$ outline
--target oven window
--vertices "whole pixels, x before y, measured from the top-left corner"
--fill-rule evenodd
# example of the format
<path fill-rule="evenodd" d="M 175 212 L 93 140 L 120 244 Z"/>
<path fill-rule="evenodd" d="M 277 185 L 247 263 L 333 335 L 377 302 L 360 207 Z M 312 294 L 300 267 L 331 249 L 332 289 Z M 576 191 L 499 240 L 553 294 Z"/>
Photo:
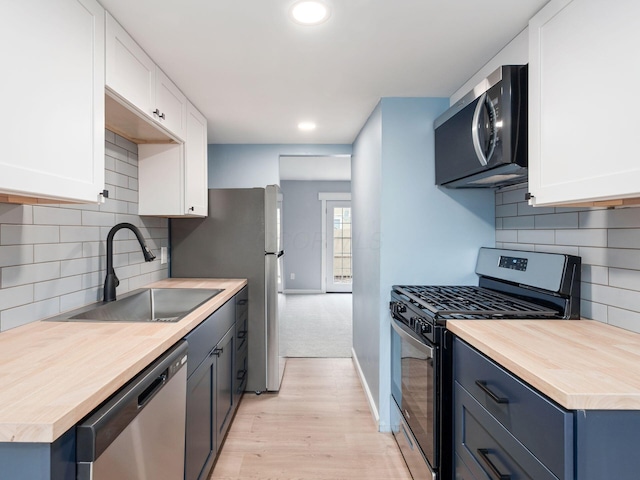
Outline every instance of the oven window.
<path fill-rule="evenodd" d="M 398 334 L 393 331 L 392 336 L 392 394 L 422 451 L 429 461 L 432 467 L 436 468 L 434 441 L 436 429 L 435 404 L 436 399 L 435 380 L 436 365 L 435 360 L 429 352 L 417 348 L 402 340 Z"/>

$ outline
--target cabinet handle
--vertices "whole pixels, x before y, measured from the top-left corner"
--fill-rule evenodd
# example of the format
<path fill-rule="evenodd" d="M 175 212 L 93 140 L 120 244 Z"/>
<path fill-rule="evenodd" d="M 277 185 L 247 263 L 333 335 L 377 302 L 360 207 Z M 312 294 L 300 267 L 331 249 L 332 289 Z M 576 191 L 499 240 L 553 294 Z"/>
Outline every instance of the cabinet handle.
<path fill-rule="evenodd" d="M 509 404 L 509 399 L 505 397 L 501 397 L 496 394 L 487 387 L 486 381 L 476 380 L 476 385 L 483 391 L 495 402 L 499 404 Z"/>
<path fill-rule="evenodd" d="M 240 381 L 244 380 L 245 377 L 247 373 L 247 370 L 245 369 L 238 371 L 237 378 L 237 380 L 241 380 Z"/>
<path fill-rule="evenodd" d="M 156 108 L 156 110 L 152 112 L 152 113 L 156 115 L 160 118 L 164 120 L 165 118 L 165 114 L 163 113 L 161 114 L 159 110 L 159 109 Z"/>
<path fill-rule="evenodd" d="M 214 348 L 211 352 L 209 356 L 211 356 L 215 355 L 216 357 L 220 357 L 220 356 L 223 352 L 223 348 Z"/>
<path fill-rule="evenodd" d="M 501 473 L 498 469 L 488 457 L 489 449 L 479 448 L 477 452 L 481 459 L 486 464 L 489 469 L 492 476 L 498 480 L 511 480 L 511 474 L 505 474 Z"/>
<path fill-rule="evenodd" d="M 194 205 L 193 207 L 192 205 L 190 208 L 189 206 L 189 211 L 194 211 L 195 209 Z"/>
<path fill-rule="evenodd" d="M 242 339 L 246 338 L 247 332 L 246 330 L 240 330 L 237 335 L 238 339 Z"/>

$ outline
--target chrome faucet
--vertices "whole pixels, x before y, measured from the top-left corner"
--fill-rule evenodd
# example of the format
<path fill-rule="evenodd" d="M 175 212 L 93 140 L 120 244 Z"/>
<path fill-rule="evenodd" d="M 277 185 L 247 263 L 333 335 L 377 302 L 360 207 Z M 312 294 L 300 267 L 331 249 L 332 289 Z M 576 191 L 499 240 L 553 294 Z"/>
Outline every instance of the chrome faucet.
<path fill-rule="evenodd" d="M 120 223 L 112 227 L 107 236 L 107 253 L 106 251 L 107 261 L 106 276 L 104 286 L 104 302 L 108 302 L 116 300 L 116 288 L 119 284 L 119 280 L 115 274 L 113 263 L 113 239 L 116 232 L 123 228 L 127 228 L 133 232 L 141 246 L 145 261 L 149 262 L 154 260 L 156 257 L 147 246 L 141 233 L 137 227 L 129 223 Z"/>

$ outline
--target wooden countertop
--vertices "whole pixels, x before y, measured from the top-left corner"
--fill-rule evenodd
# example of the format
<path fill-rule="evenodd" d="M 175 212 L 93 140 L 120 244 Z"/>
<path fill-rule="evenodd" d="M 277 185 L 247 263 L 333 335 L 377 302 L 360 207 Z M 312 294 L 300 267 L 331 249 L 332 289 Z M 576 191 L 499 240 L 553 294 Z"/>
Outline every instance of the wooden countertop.
<path fill-rule="evenodd" d="M 240 290 L 247 282 L 243 279 L 168 279 L 154 283 L 148 287 L 201 288 L 217 288 L 223 291 L 176 323 L 82 322 L 57 322 L 39 321 L 0 333 L 0 442 L 53 442 L 155 359 L 199 324 Z"/>
<path fill-rule="evenodd" d="M 455 320 L 447 322 L 447 328 L 455 334 L 534 387 L 567 409 L 576 410 L 640 410 L 640 334 L 590 320 Z"/>

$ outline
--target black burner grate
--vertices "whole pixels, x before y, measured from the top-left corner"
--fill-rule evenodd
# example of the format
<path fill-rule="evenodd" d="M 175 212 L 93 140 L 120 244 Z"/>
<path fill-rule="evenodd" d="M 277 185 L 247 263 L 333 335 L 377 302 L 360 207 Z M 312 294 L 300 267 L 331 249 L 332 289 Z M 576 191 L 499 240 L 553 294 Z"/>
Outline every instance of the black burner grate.
<path fill-rule="evenodd" d="M 395 286 L 396 291 L 404 294 L 416 303 L 420 307 L 429 311 L 436 317 L 445 319 L 466 318 L 542 318 L 557 317 L 559 312 L 549 308 L 495 292 L 490 290 L 474 286 Z"/>

